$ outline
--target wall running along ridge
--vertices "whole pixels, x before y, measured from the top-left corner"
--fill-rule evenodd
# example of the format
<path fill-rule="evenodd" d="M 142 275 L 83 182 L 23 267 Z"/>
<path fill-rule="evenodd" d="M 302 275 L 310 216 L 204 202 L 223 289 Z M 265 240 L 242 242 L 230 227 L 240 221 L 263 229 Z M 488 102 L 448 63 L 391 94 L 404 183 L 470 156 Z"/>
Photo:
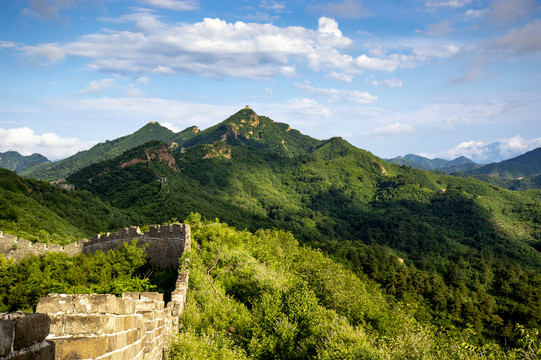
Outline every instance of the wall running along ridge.
<path fill-rule="evenodd" d="M 191 251 L 191 235 L 189 225 L 176 223 L 169 225 L 156 225 L 150 226 L 149 230 L 142 234 L 139 227 L 124 228 L 117 232 L 94 236 L 90 241 L 85 239 L 63 246 L 53 244 L 35 243 L 0 231 L 0 254 L 4 254 L 5 258 L 18 260 L 28 255 L 40 255 L 50 252 L 56 252 L 65 253 L 69 256 L 82 253 L 91 253 L 100 250 L 106 252 L 119 246 L 128 241 L 136 239 L 139 246 L 148 244 L 147 254 L 154 265 L 177 265 L 179 259 L 185 251 Z"/>
<path fill-rule="evenodd" d="M 12 360 L 41 359 L 100 359 L 107 360 L 124 359 L 149 360 L 162 359 L 170 337 L 179 330 L 179 317 L 185 304 L 188 286 L 189 270 L 185 269 L 179 272 L 175 288 L 171 295 L 171 301 L 164 307 L 163 294 L 152 292 L 137 292 L 123 293 L 121 298 L 108 294 L 50 294 L 39 301 L 35 314 L 22 313 L 0 314 L 0 359 Z M 191 237 L 189 225 L 179 224 L 162 226 L 152 226 L 149 231 L 142 234 L 138 227 L 127 228 L 115 233 L 96 236 L 90 241 L 83 240 L 63 247 L 34 243 L 3 233 L 0 239 L 0 253 L 4 253 L 6 257 L 19 259 L 28 254 L 42 254 L 48 251 L 65 252 L 71 255 L 83 252 L 105 251 L 116 248 L 124 242 L 138 239 L 138 245 L 149 244 L 147 249 L 151 262 L 158 265 L 177 264 L 184 251 L 189 251 L 191 247 Z M 19 245 L 15 249 L 12 244 Z"/>

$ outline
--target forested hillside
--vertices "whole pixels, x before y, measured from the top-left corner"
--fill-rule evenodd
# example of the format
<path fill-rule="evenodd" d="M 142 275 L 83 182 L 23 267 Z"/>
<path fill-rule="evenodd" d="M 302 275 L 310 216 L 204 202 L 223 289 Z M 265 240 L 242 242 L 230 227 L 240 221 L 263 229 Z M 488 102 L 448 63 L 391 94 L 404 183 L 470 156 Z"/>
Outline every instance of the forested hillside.
<path fill-rule="evenodd" d="M 27 206 L 28 212 L 53 211 L 42 217 L 54 216 L 73 227 L 64 234 L 96 232 L 132 224 L 140 225 L 181 220 L 193 213 L 199 213 L 206 219 L 219 219 L 240 230 L 278 229 L 291 232 L 298 241 L 313 249 L 301 255 L 315 261 L 324 252 L 326 260 L 348 269 L 361 284 L 376 286 L 375 299 L 383 295 L 390 307 L 369 321 L 364 316 L 345 325 L 366 331 L 376 328 L 398 303 L 415 324 L 431 327 L 435 343 L 451 341 L 443 335 L 449 328 L 458 339 L 469 331 L 474 343 L 482 348 L 493 341 L 503 347 L 520 345 L 519 326 L 525 326 L 534 335 L 541 327 L 541 190 L 511 191 L 473 179 L 442 175 L 391 164 L 338 138 L 316 140 L 255 113 L 249 109 L 243 109 L 216 126 L 200 132 L 192 131 L 174 143 L 154 141 L 133 148 L 112 159 L 91 164 L 67 177 L 78 191 L 67 192 L 33 180 L 23 180 L 8 172 L 9 193 Z M 300 339 L 313 333 L 298 333 L 300 324 L 292 325 L 291 341 L 295 344 L 289 349 L 275 348 L 280 341 L 258 327 L 263 314 L 255 312 L 258 301 L 270 301 L 269 295 L 285 301 L 294 284 L 284 283 L 253 294 L 235 282 L 255 282 L 249 273 L 224 286 L 241 287 L 240 294 L 230 289 L 221 294 L 243 304 L 231 304 L 238 312 L 244 305 L 251 314 L 241 315 L 251 324 L 229 349 L 256 358 L 269 356 L 265 351 L 277 351 L 285 358 L 300 346 L 311 357 L 318 352 Z M 221 344 L 212 334 L 223 325 L 210 322 L 194 326 L 183 342 L 207 336 Z M 362 348 L 377 357 L 387 352 L 384 343 L 367 339 Z M 335 302 L 324 310 L 324 298 L 308 295 L 318 312 L 334 309 L 341 318 L 351 316 L 337 311 Z M 74 208 L 67 212 L 53 199 L 59 195 Z M 213 250 L 221 267 L 220 256 L 236 250 L 227 247 Z M 211 280 L 221 272 L 206 263 L 207 275 Z M 23 216 L 5 223 L 23 228 Z M 276 259 L 276 267 L 296 267 L 285 260 Z M 277 314 L 291 315 L 286 305 L 279 305 Z M 222 269 L 228 271 L 241 265 L 234 262 Z M 194 293 L 194 305 L 206 306 Z M 322 327 L 315 331 L 319 336 L 332 328 Z M 388 336 L 377 328 L 375 338 Z M 33 231 L 49 225 L 36 223 Z M 247 334 L 257 337 L 252 346 Z M 296 272 L 281 277 L 297 278 Z M 19 211 L 19 204 L 6 214 Z M 330 296 L 341 296 L 326 288 Z M 202 316 L 198 307 L 193 316 Z M 217 285 L 229 277 L 222 275 Z M 57 230 L 48 228 L 47 233 L 54 234 Z M 198 287 L 197 274 L 192 286 Z M 95 207 L 88 207 L 86 197 Z M 212 299 L 203 297 L 212 306 Z M 339 338 L 338 343 L 350 340 Z M 310 285 L 310 291 L 319 292 Z"/>
<path fill-rule="evenodd" d="M 49 160 L 45 157 L 41 155 L 36 153 L 28 156 L 24 156 L 16 151 L 8 151 L 0 154 L 0 167 L 6 169 L 17 172 L 21 172 L 28 168 L 39 164 L 48 162 Z"/>
<path fill-rule="evenodd" d="M 201 222 L 197 215 L 191 215 L 188 221 L 191 225 L 194 243 L 190 257 L 190 288 L 186 307 L 181 318 L 182 330 L 172 344 L 168 359 L 444 359 L 533 359 L 541 355 L 541 339 L 538 332 L 518 325 L 510 330 L 507 347 L 482 338 L 475 327 L 457 328 L 452 323 L 438 324 L 431 319 L 431 314 L 415 299 L 398 300 L 358 271 L 352 271 L 350 264 L 334 260 L 320 252 L 300 245 L 291 234 L 278 230 L 259 230 L 254 234 L 233 229 L 224 224 L 213 222 Z M 389 251 L 384 263 L 402 267 L 405 272 L 413 268 L 401 263 L 400 259 Z M 431 282 L 425 279 L 424 287 Z"/>
<path fill-rule="evenodd" d="M 82 151 L 65 159 L 52 163 L 45 163 L 30 167 L 21 172 L 22 176 L 40 179 L 50 181 L 66 177 L 78 170 L 93 163 L 109 159 L 119 155 L 128 150 L 152 140 L 158 140 L 163 141 L 175 146 L 191 138 L 198 130 L 196 127 L 191 127 L 179 133 L 175 133 L 155 122 L 151 122 L 146 125 L 132 134 L 98 144 L 88 150 Z"/>
<path fill-rule="evenodd" d="M 367 152 L 356 148 L 339 138 L 322 141 L 305 139 L 293 154 L 280 145 L 289 143 L 280 136 L 289 134 L 288 128 L 279 124 L 273 130 L 262 145 L 255 147 L 248 142 L 262 124 L 272 128 L 273 123 L 250 124 L 251 110 L 246 109 L 236 114 L 235 121 L 196 135 L 190 141 L 195 142 L 200 135 L 208 140 L 172 153 L 167 144 L 156 142 L 143 145 L 113 159 L 90 166 L 67 178 L 79 189 L 88 190 L 115 206 L 137 214 L 150 223 L 181 219 L 191 212 L 200 212 L 206 219 L 218 218 L 238 228 L 251 230 L 275 228 L 291 231 L 302 242 L 325 252 L 352 267 L 359 276 L 376 281 L 394 299 L 417 303 L 420 318 L 442 325 L 472 326 L 483 337 L 505 343 L 512 335 L 512 329 L 519 323 L 537 329 L 541 323 L 541 191 L 514 192 L 475 180 L 437 174 L 389 164 Z M 405 266 L 391 259 L 397 256 L 403 259 Z M 231 123 L 245 125 L 234 131 Z"/>
<path fill-rule="evenodd" d="M 28 240 L 64 245 L 82 238 L 88 238 L 102 231 L 112 231 L 139 222 L 139 218 L 104 202 L 98 197 L 87 191 L 67 191 L 43 181 L 23 178 L 8 170 L 0 169 L 0 230 Z"/>

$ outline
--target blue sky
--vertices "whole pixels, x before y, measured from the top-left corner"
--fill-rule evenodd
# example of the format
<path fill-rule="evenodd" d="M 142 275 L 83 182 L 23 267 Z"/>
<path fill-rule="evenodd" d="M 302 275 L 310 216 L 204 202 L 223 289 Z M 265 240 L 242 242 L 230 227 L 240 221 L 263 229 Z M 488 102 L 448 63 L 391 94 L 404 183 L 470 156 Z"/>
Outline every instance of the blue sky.
<path fill-rule="evenodd" d="M 101 142 L 131 133 L 153 120 L 176 131 L 195 125 L 202 129 L 221 121 L 248 104 L 259 114 L 288 124 L 306 134 L 323 140 L 337 135 L 383 158 L 412 153 L 451 159 L 463 155 L 479 162 L 508 158 L 541 146 L 541 3 L 536 0 L 425 0 L 379 1 L 339 0 L 334 2 L 262 0 L 240 1 L 168 0 L 2 0 L 0 12 L 0 151 L 17 150 L 25 155 L 36 152 L 57 160 Z"/>

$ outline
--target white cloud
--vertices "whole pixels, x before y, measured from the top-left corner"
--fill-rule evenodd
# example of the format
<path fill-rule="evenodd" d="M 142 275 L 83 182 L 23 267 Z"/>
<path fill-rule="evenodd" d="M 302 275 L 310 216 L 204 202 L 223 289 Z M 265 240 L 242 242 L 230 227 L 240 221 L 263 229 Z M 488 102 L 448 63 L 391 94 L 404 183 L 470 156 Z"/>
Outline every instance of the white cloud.
<path fill-rule="evenodd" d="M 450 149 L 441 152 L 440 156 L 450 159 L 454 159 L 461 156 L 467 157 L 475 162 L 482 163 L 497 162 L 512 158 L 537 148 L 541 146 L 541 138 L 524 139 L 519 134 L 510 138 L 506 138 L 494 143 L 487 143 L 482 141 L 476 140 L 465 141 Z"/>
<path fill-rule="evenodd" d="M 427 26 L 423 32 L 429 35 L 438 36 L 442 36 L 447 34 L 453 31 L 453 22 L 452 22 L 448 20 L 445 20 L 439 23 L 433 24 L 431 24 L 427 25 Z"/>
<path fill-rule="evenodd" d="M 17 44 L 13 42 L 9 41 L 0 41 L 0 49 L 7 48 L 16 48 L 17 46 Z"/>
<path fill-rule="evenodd" d="M 140 32 L 107 30 L 101 33 L 83 35 L 78 41 L 62 44 L 54 43 L 20 47 L 21 51 L 34 62 L 41 60 L 44 65 L 52 65 L 62 60 L 67 56 L 87 58 L 91 61 L 86 67 L 100 72 L 138 77 L 144 74 L 169 74 L 188 73 L 211 77 L 235 77 L 265 80 L 272 80 L 277 76 L 296 76 L 307 68 L 311 71 L 326 71 L 329 77 L 349 81 L 366 70 L 392 72 L 400 68 L 413 68 L 430 59 L 448 57 L 457 52 L 459 47 L 451 45 L 412 49 L 410 54 L 394 53 L 387 55 L 382 51 L 372 57 L 362 54 L 355 57 L 344 52 L 353 44 L 351 39 L 344 36 L 335 20 L 325 17 L 319 18 L 317 30 L 296 26 L 281 27 L 270 24 L 247 23 L 243 22 L 229 23 L 223 20 L 207 18 L 195 24 L 165 24 L 158 15 L 143 12 L 112 19 L 106 18 L 101 20 L 122 23 L 135 23 Z"/>
<path fill-rule="evenodd" d="M 197 0 L 138 0 L 141 4 L 152 6 L 169 10 L 184 11 L 188 11 L 195 10 L 199 9 L 199 4 Z"/>
<path fill-rule="evenodd" d="M 380 81 L 374 79 L 369 82 L 375 86 L 385 86 L 393 88 L 398 88 L 402 87 L 403 83 L 398 79 L 393 77 L 393 78 Z"/>
<path fill-rule="evenodd" d="M 132 86 L 126 91 L 125 96 L 130 97 L 141 98 L 145 97 L 145 92 L 140 89 Z"/>
<path fill-rule="evenodd" d="M 149 77 L 145 75 L 141 75 L 143 76 L 140 76 L 137 80 L 138 83 L 143 84 L 148 84 L 150 81 Z"/>
<path fill-rule="evenodd" d="M 107 79 L 95 80 L 90 82 L 86 87 L 78 91 L 78 93 L 83 94 L 96 93 L 108 88 L 115 87 L 117 86 L 115 79 L 109 78 Z"/>
<path fill-rule="evenodd" d="M 317 88 L 307 84 L 301 84 L 297 83 L 296 86 L 300 89 L 310 94 L 321 96 L 325 97 L 328 101 L 333 101 L 344 100 L 355 103 L 364 104 L 372 103 L 377 101 L 379 97 L 369 94 L 369 93 L 356 90 L 347 90 L 324 88 Z"/>
<path fill-rule="evenodd" d="M 373 136 L 382 138 L 387 137 L 400 135 L 414 132 L 415 128 L 411 125 L 398 122 L 382 127 L 375 128 L 369 131 L 363 132 L 360 134 L 363 136 Z"/>
<path fill-rule="evenodd" d="M 340 81 L 347 82 L 349 82 L 348 83 L 352 81 L 354 77 L 352 75 L 344 73 L 340 73 L 335 71 L 332 71 L 324 77 Z"/>
<path fill-rule="evenodd" d="M 264 0 L 260 2 L 260 7 L 265 10 L 268 11 L 280 12 L 284 11 L 286 7 L 286 3 L 284 2 L 280 2 L 272 0 Z"/>
<path fill-rule="evenodd" d="M 14 150 L 19 152 L 24 155 L 29 155 L 33 153 L 39 153 L 52 160 L 63 158 L 71 155 L 79 151 L 87 149 L 98 142 L 96 141 L 82 141 L 77 138 L 64 138 L 54 133 L 45 133 L 41 135 L 36 134 L 31 128 L 27 127 L 19 127 L 21 128 L 5 129 L 0 128 L 0 151 Z"/>
<path fill-rule="evenodd" d="M 66 53 L 58 43 L 46 43 L 35 46 L 23 46 L 19 48 L 24 54 L 25 59 L 29 62 L 34 64 L 46 66 L 50 66 L 56 64 L 60 62 L 66 57 Z"/>
<path fill-rule="evenodd" d="M 520 55 L 525 54 L 529 54 L 541 51 L 541 20 L 535 19 L 521 28 L 513 29 L 509 30 L 506 34 L 501 37 L 494 39 L 488 43 L 488 48 L 492 50 L 500 50 L 509 51 Z"/>

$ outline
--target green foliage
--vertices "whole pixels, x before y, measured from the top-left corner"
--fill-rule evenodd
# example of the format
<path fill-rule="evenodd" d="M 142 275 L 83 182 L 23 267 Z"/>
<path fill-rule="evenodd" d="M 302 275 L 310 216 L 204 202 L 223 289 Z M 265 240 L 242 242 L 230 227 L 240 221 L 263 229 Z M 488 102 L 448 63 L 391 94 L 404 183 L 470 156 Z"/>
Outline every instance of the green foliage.
<path fill-rule="evenodd" d="M 25 169 L 48 161 L 48 159 L 41 155 L 36 153 L 28 156 L 24 156 L 19 153 L 15 151 L 7 151 L 9 152 L 0 153 L 0 167 L 13 171 L 18 172 L 24 171 Z"/>
<path fill-rule="evenodd" d="M 65 159 L 52 163 L 45 163 L 30 167 L 21 172 L 21 175 L 40 179 L 44 180 L 51 181 L 61 178 L 66 178 L 71 174 L 83 168 L 96 162 L 110 159 L 120 155 L 126 151 L 147 142 L 155 140 L 169 142 L 173 140 L 177 135 L 168 129 L 155 122 L 151 122 L 146 125 L 132 134 L 109 141 L 95 145 L 90 149 L 78 153 Z"/>
<path fill-rule="evenodd" d="M 137 221 L 138 217 L 129 215 L 124 211 L 113 207 L 87 191 L 66 191 L 42 181 L 21 178 L 11 171 L 0 169 L 0 229 L 5 232 L 32 241 L 38 241 L 48 243 L 66 244 L 85 237 L 90 237 L 102 231 L 110 231 L 128 226 Z"/>
<path fill-rule="evenodd" d="M 123 292 L 136 291 L 152 291 L 156 289 L 149 279 L 142 276 L 146 264 L 145 249 L 137 246 L 135 239 L 131 244 L 125 243 L 115 251 L 104 253 L 100 251 L 90 255 L 82 254 L 71 257 L 60 253 L 50 253 L 39 256 L 28 256 L 17 262 L 7 260 L 0 255 L 0 312 L 26 311 L 33 312 L 40 297 L 45 297 L 49 293 L 65 293 L 70 294 L 103 293 L 119 295 Z"/>
<path fill-rule="evenodd" d="M 514 348 L 505 349 L 492 342 L 480 342 L 478 334 L 472 327 L 460 330 L 453 326 L 436 326 L 427 321 L 417 319 L 420 303 L 415 301 L 394 301 L 382 292 L 381 288 L 369 280 L 363 280 L 344 265 L 315 250 L 300 246 L 290 233 L 277 230 L 261 230 L 254 234 L 246 231 L 238 231 L 222 223 L 202 221 L 199 215 L 191 215 L 187 221 L 191 223 L 193 244 L 190 256 L 190 286 L 186 307 L 181 317 L 182 330 L 172 344 L 168 359 L 221 359 L 225 358 L 246 359 L 409 359 L 509 359 L 530 357 L 538 351 L 538 333 L 523 327 L 517 327 Z"/>

